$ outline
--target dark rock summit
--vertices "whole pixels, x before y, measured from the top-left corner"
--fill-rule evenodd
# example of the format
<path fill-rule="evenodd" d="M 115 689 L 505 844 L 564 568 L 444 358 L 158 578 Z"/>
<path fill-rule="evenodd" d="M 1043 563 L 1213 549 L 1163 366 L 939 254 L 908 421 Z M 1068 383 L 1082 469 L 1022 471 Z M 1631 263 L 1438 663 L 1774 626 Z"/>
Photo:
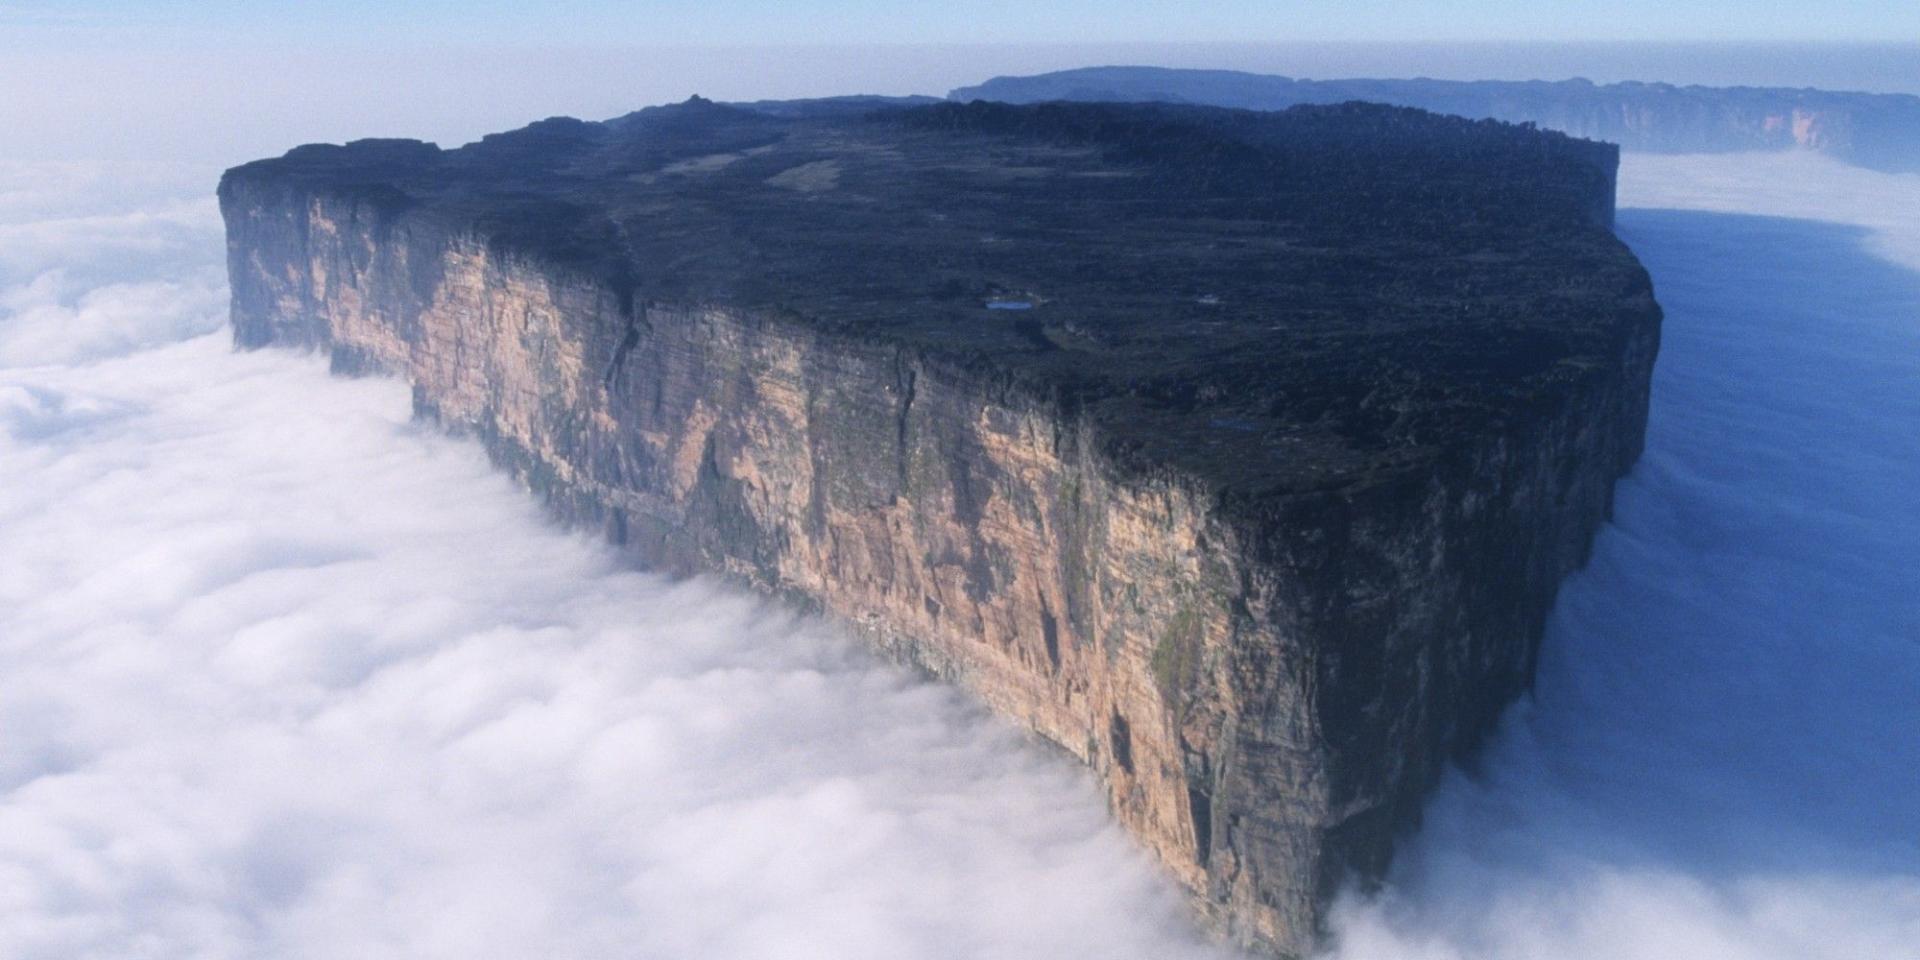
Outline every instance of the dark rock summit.
<path fill-rule="evenodd" d="M 1104 782 L 1116 817 L 1167 865 L 1209 921 L 1236 941 L 1291 955 L 1309 950 L 1337 885 L 1377 878 L 1448 759 L 1472 748 L 1529 683 L 1542 626 L 1561 578 L 1583 561 L 1618 478 L 1639 454 L 1660 317 L 1645 273 L 1610 232 L 1615 148 L 1534 130 L 1359 103 L 1264 113 L 1162 105 L 913 104 L 863 99 L 730 106 L 697 99 L 597 124 L 557 117 L 450 151 L 406 140 L 309 147 L 231 170 L 222 181 L 237 343 L 327 350 L 340 370 L 407 377 L 420 413 L 472 434 L 570 521 L 597 526 L 663 569 L 717 572 L 823 609 L 1078 755 Z"/>
<path fill-rule="evenodd" d="M 1808 89 L 1686 86 L 1637 82 L 1598 84 L 1582 79 L 1555 81 L 1452 81 L 1423 78 L 1309 80 L 1234 71 L 1117 66 L 1077 69 L 1024 77 L 1002 77 L 951 92 L 950 99 L 1028 103 L 1050 101 L 1169 102 L 1267 110 L 1283 109 L 1298 105 L 1366 101 L 1406 106 L 1467 117 L 1531 123 L 1574 135 L 1619 143 L 1624 149 L 1662 153 L 1710 153 L 1798 148 L 1814 150 L 1863 167 L 1895 172 L 1920 171 L 1920 97 Z"/>

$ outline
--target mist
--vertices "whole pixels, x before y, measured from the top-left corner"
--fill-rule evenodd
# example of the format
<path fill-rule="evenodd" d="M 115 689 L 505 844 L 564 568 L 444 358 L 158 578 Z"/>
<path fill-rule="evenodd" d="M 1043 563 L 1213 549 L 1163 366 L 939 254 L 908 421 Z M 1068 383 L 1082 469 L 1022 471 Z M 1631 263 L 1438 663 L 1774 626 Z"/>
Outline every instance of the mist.
<path fill-rule="evenodd" d="M 411 422 L 404 385 L 328 377 L 320 357 L 229 349 L 220 224 L 210 196 L 218 167 L 309 140 L 399 133 L 455 142 L 552 112 L 601 117 L 667 98 L 926 92 L 1004 72 L 1086 64 L 1085 50 L 1033 49 L 982 65 L 964 50 L 932 63 L 908 48 L 851 60 L 820 51 L 752 75 L 734 61 L 547 58 L 514 71 L 493 60 L 433 78 L 447 51 L 404 66 L 315 54 L 248 87 L 245 59 L 13 59 L 31 82 L 0 111 L 20 135 L 0 164 L 0 957 L 1212 957 L 1161 873 L 1108 821 L 1101 794 L 1083 771 L 950 691 L 879 662 L 835 628 L 707 580 L 672 582 L 635 570 L 597 541 L 558 530 L 472 446 Z M 1546 639 L 1538 686 L 1474 764 L 1450 776 L 1380 894 L 1349 894 L 1336 913 L 1341 958 L 1920 958 L 1920 508 L 1920 178 L 1872 174 L 1809 155 L 1627 158 L 1619 232 L 1648 266 L 1668 315 L 1645 457 L 1626 481 L 1589 567 L 1567 583 Z M 1708 60 L 1664 79 L 1781 83 L 1753 65 Z M 1314 75 L 1299 58 L 1218 60 L 1211 64 Z M 1327 60 L 1320 75 L 1404 72 L 1378 60 Z M 1458 52 L 1425 72 L 1464 76 L 1475 62 Z M 1518 61 L 1474 74 L 1548 73 Z M 374 96 L 398 75 L 412 99 Z"/>
<path fill-rule="evenodd" d="M 560 531 L 472 445 L 411 422 L 408 389 L 395 381 L 330 379 L 321 358 L 278 351 L 235 354 L 224 326 L 223 250 L 208 179 L 132 187 L 107 167 L 7 171 L 0 283 L 0 858 L 0 957 L 35 958 L 995 957 L 1097 955 L 1206 956 L 1172 888 L 1107 818 L 1102 797 L 1082 769 L 971 705 L 963 695 L 878 662 L 837 629 L 703 579 L 676 583 L 632 570 L 600 543 Z"/>
<path fill-rule="evenodd" d="M 1546 637 L 1535 694 L 1514 709 L 1475 769 L 1454 774 L 1430 806 L 1422 832 L 1401 852 L 1384 895 L 1348 897 L 1336 914 L 1342 958 L 1911 958 L 1920 948 L 1920 568 L 1920 260 L 1920 177 L 1873 174 L 1814 156 L 1627 157 L 1618 230 L 1650 270 L 1666 314 L 1645 455 L 1617 492 L 1615 520 L 1599 536 L 1591 563 L 1565 585 Z"/>
<path fill-rule="evenodd" d="M 657 36 L 611 34 L 596 43 L 481 43 L 414 37 L 267 34 L 249 38 L 160 34 L 118 38 L 17 28 L 0 38 L 0 128 L 10 132 L 4 155 L 13 160 L 183 162 L 216 168 L 282 152 L 295 144 L 407 136 L 453 146 L 555 114 L 597 120 L 694 95 L 736 101 L 863 94 L 938 96 L 996 75 L 1023 75 L 1106 63 L 1229 69 L 1320 79 L 1425 76 L 1443 79 L 1655 80 L 1683 84 L 1782 86 L 1920 94 L 1920 47 L 1913 44 L 1465 43 L 1238 42 L 1234 43 L 938 43 L 778 45 L 690 45 Z"/>

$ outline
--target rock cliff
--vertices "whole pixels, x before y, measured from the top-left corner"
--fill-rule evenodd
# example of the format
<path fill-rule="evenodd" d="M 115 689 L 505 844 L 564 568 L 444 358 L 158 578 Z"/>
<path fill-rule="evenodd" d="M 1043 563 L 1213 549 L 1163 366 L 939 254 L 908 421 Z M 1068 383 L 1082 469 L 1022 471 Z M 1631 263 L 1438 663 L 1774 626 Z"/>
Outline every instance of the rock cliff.
<path fill-rule="evenodd" d="M 596 527 L 666 570 L 715 571 L 839 616 L 903 658 L 954 681 L 1087 763 L 1107 789 L 1114 814 L 1190 892 L 1202 915 L 1234 941 L 1293 956 L 1309 950 L 1337 885 L 1376 879 L 1448 759 L 1470 749 L 1529 683 L 1542 626 L 1561 578 L 1582 563 L 1619 477 L 1639 454 L 1660 318 L 1645 273 L 1611 233 L 1614 148 L 1520 128 L 1354 104 L 1267 114 L 1137 105 L 730 108 L 698 99 L 598 124 L 556 118 L 451 151 L 407 140 L 306 147 L 229 171 L 222 181 L 237 344 L 323 349 L 340 370 L 405 376 L 421 413 L 472 435 L 570 521 Z"/>
<path fill-rule="evenodd" d="M 1896 172 L 1920 171 L 1920 97 L 1801 89 L 1737 87 L 1724 88 L 1633 82 L 1598 85 L 1583 79 L 1559 81 L 1449 81 L 1429 79 L 1306 80 L 1233 71 L 1127 67 L 1096 67 L 1023 77 L 1002 77 L 951 92 L 951 99 L 1027 103 L 1047 101 L 1172 102 L 1267 110 L 1357 100 L 1401 105 L 1467 117 L 1531 123 L 1573 135 L 1618 143 L 1626 149 L 1662 153 L 1707 153 L 1798 148 L 1819 151 L 1864 167 Z"/>

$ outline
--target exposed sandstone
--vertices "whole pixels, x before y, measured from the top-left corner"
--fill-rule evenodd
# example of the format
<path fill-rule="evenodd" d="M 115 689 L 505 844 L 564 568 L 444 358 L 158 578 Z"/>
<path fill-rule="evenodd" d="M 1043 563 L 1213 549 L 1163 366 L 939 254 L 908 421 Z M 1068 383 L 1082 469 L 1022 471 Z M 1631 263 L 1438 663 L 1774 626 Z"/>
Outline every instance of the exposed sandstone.
<path fill-rule="evenodd" d="M 888 650 L 958 683 L 1085 761 L 1106 785 L 1116 817 L 1162 860 L 1212 922 L 1236 941 L 1291 955 L 1308 950 L 1336 884 L 1377 877 L 1449 757 L 1471 748 L 1526 685 L 1558 581 L 1582 562 L 1618 478 L 1639 453 L 1659 318 L 1644 272 L 1603 226 L 1612 209 L 1611 149 L 1514 129 L 1362 107 L 1259 119 L 1218 111 L 922 108 L 870 119 L 828 109 L 774 117 L 696 103 L 597 126 L 557 120 L 456 152 L 401 141 L 308 149 L 231 171 L 223 181 L 237 343 L 325 349 L 340 370 L 405 376 L 421 413 L 472 434 L 570 521 L 595 526 L 668 570 L 720 572 L 843 617 Z M 987 310 L 999 296 L 1033 304 L 1029 310 Z"/>

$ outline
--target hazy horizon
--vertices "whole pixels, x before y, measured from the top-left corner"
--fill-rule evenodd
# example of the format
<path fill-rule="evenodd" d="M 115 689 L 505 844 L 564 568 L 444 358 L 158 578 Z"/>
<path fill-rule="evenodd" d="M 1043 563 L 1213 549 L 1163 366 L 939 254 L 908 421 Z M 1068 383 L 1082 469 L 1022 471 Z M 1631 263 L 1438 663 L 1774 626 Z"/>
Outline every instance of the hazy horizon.
<path fill-rule="evenodd" d="M 922 958 L 1074 954 L 1208 957 L 1167 882 L 1109 821 L 1089 775 L 944 689 L 880 663 L 835 629 L 708 580 L 679 584 L 629 570 L 592 538 L 553 529 L 473 445 L 411 422 L 403 383 L 328 378 L 322 357 L 229 347 L 218 215 L 193 178 L 123 165 L 0 168 L 0 718 L 9 730 L 0 783 L 0 953 L 20 957 L 202 956 L 518 958 L 563 948 L 584 956 Z M 1891 958 L 1920 937 L 1920 822 L 1898 787 L 1913 770 L 1920 592 L 1902 589 L 1920 534 L 1905 503 L 1920 328 L 1920 176 L 1872 174 L 1812 155 L 1628 158 L 1621 232 L 1650 267 L 1669 314 L 1645 457 L 1627 480 L 1589 568 L 1570 580 L 1545 643 L 1539 691 L 1512 711 L 1475 771 L 1450 776 L 1380 898 L 1348 898 L 1334 916 L 1342 960 L 1571 960 Z"/>
<path fill-rule="evenodd" d="M 558 113 L 598 119 L 697 93 L 720 100 L 915 93 L 1075 66 L 1141 63 L 1313 76 L 1413 76 L 1811 86 L 1920 94 L 1920 43 L 943 43 L 636 46 L 395 33 L 380 40 L 299 31 L 236 2 L 209 4 L 258 28 L 103 29 L 66 11 L 138 11 L 103 2 L 0 4 L 0 379 L 0 952 L 9 960 L 286 957 L 955 960 L 1096 956 L 1224 960 L 1199 934 L 1174 885 L 1112 821 L 1092 775 L 952 690 L 885 663 L 834 626 L 716 581 L 643 574 L 596 538 L 559 529 L 468 440 L 413 421 L 405 383 L 329 377 L 323 356 L 231 349 L 222 225 L 211 193 L 220 169 L 307 142 L 408 135 L 452 145 Z M 1512 708 L 1473 768 L 1451 772 L 1379 894 L 1343 896 L 1333 916 L 1338 960 L 1920 960 L 1920 812 L 1907 790 L 1920 763 L 1920 515 L 1910 503 L 1920 464 L 1920 174 L 1876 174 L 1808 153 L 1624 158 L 1618 233 L 1647 266 L 1668 314 L 1644 457 L 1622 484 L 1589 566 L 1568 581 L 1544 643 L 1537 692 Z M 1894 33 L 1920 9 L 1856 3 Z"/>
<path fill-rule="evenodd" d="M 0 35 L 0 75 L 14 95 L 0 99 L 0 122 L 13 132 L 8 154 L 19 159 L 104 158 L 180 161 L 229 166 L 309 142 L 339 142 L 366 137 L 410 137 L 452 146 L 555 114 L 598 120 L 697 94 L 720 100 L 782 99 L 853 94 L 934 95 L 995 77 L 1101 65 L 1142 65 L 1240 70 L 1312 78 L 1431 76 L 1440 79 L 1648 80 L 1681 84 L 1784 86 L 1920 95 L 1920 45 L 1537 43 L 914 44 L 787 46 L 648 46 L 430 43 L 410 47 L 399 40 L 297 43 L 283 36 L 203 50 L 167 39 L 98 41 L 54 48 Z"/>

